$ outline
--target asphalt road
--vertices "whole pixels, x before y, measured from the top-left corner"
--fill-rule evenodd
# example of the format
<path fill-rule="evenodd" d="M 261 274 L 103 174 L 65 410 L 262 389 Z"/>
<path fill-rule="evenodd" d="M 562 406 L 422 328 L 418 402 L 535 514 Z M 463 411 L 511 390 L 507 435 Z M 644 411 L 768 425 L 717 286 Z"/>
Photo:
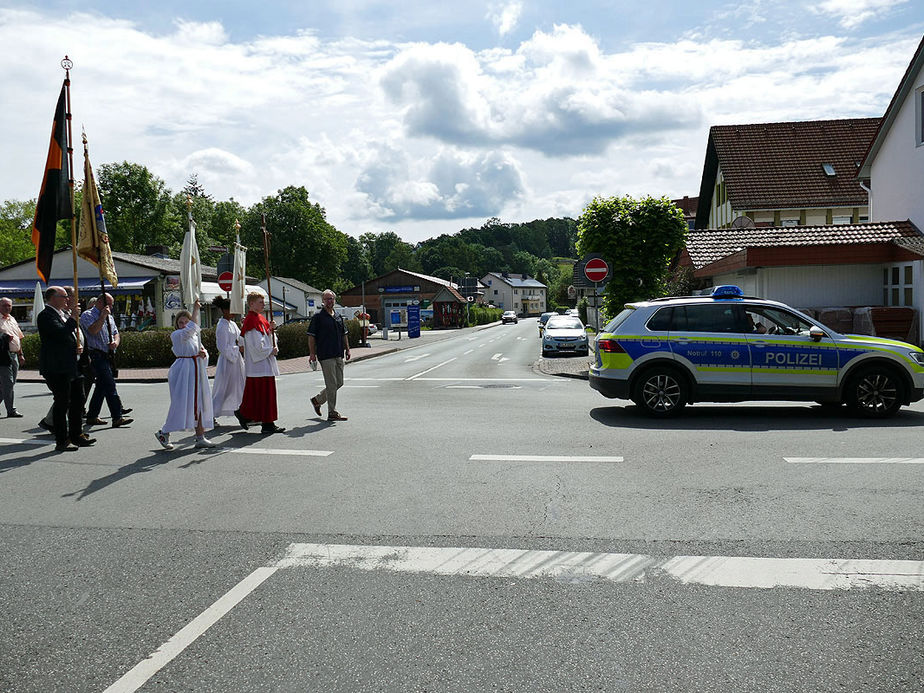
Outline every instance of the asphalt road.
<path fill-rule="evenodd" d="M 214 433 L 218 451 L 194 451 L 191 436 L 168 453 L 152 437 L 166 413 L 166 384 L 121 384 L 120 393 L 137 420 L 129 429 L 96 429 L 96 447 L 55 456 L 51 439 L 32 427 L 51 402 L 43 385 L 18 385 L 18 405 L 26 419 L 0 419 L 0 691 L 106 691 L 209 691 L 566 691 L 924 691 L 924 587 L 921 583 L 924 513 L 919 445 L 924 408 L 919 402 L 888 422 L 869 422 L 813 406 L 785 403 L 692 406 L 676 421 L 650 421 L 628 403 L 605 400 L 583 381 L 542 374 L 534 319 L 415 347 L 348 366 L 338 408 L 350 421 L 331 425 L 317 418 L 306 400 L 322 386 L 320 372 L 284 376 L 278 380 L 281 435 L 266 437 L 225 424 Z M 815 583 L 806 559 L 825 559 Z"/>

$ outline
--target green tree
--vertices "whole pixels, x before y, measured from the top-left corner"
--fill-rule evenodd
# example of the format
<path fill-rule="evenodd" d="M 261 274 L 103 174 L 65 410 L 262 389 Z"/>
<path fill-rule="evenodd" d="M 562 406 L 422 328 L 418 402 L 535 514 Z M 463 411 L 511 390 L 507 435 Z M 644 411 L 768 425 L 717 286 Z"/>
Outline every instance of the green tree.
<path fill-rule="evenodd" d="M 340 271 L 347 257 L 347 238 L 328 222 L 323 207 L 310 201 L 308 191 L 303 187 L 290 186 L 278 191 L 277 196 L 265 198 L 249 209 L 242 223 L 242 243 L 248 247 L 247 260 L 248 274 L 261 278 L 265 276 L 261 215 L 265 213 L 267 230 L 270 234 L 271 266 L 270 271 L 275 275 L 295 278 L 317 287 L 333 286 L 340 276 Z"/>
<path fill-rule="evenodd" d="M 145 253 L 147 245 L 158 244 L 179 247 L 182 242 L 182 234 L 177 236 L 180 226 L 171 202 L 171 194 L 163 180 L 155 176 L 144 166 L 125 161 L 118 164 L 104 164 L 97 169 L 97 178 L 112 249 L 120 252 Z"/>
<path fill-rule="evenodd" d="M 681 211 L 668 197 L 638 199 L 627 197 L 596 198 L 587 205 L 578 221 L 577 251 L 580 256 L 597 252 L 611 265 L 611 275 L 606 288 L 603 306 L 604 313 L 613 315 L 625 302 L 662 295 L 671 262 L 683 247 L 686 233 L 686 225 Z"/>
<path fill-rule="evenodd" d="M 346 260 L 341 273 L 341 280 L 331 288 L 338 294 L 345 290 L 362 283 L 362 281 L 371 279 L 374 275 L 364 247 L 361 241 L 351 236 L 346 236 L 347 250 Z M 328 287 L 315 287 L 323 290 Z"/>
<path fill-rule="evenodd" d="M 36 250 L 31 241 L 31 230 L 35 212 L 35 200 L 24 201 L 14 200 L 6 200 L 0 206 L 0 266 L 5 266 L 35 257 Z M 59 224 L 56 247 L 61 247 L 65 242 L 62 236 L 61 224 Z"/>

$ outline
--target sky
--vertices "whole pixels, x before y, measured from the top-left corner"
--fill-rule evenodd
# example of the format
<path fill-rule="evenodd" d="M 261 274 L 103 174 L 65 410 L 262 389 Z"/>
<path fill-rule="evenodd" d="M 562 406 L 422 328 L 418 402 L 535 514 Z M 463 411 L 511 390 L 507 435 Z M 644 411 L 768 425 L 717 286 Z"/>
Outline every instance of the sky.
<path fill-rule="evenodd" d="M 288 185 L 304 186 L 335 227 L 353 236 L 392 231 L 410 243 L 480 225 L 493 216 L 506 223 L 578 215 L 595 196 L 697 196 L 710 125 L 882 116 L 924 32 L 924 4 L 919 0 L 630 0 L 471 0 L 443 3 L 426 0 L 204 0 L 141 2 L 102 0 L 21 2 L 0 0 L 0 200 L 35 198 L 40 188 L 55 103 L 64 75 L 59 61 L 70 56 L 76 169 L 81 170 L 80 131 L 86 130 L 93 165 L 125 161 L 144 164 L 176 193 L 193 174 L 216 200 L 234 199 L 248 206 Z"/>

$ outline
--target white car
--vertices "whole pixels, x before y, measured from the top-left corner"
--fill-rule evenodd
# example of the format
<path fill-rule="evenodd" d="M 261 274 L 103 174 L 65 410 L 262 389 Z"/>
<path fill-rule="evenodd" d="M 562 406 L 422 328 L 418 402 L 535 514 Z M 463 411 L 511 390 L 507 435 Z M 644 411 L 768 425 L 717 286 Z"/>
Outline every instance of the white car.
<path fill-rule="evenodd" d="M 503 325 L 509 322 L 516 324 L 518 323 L 518 317 L 515 311 L 510 310 L 503 312 L 501 321 Z"/>
<path fill-rule="evenodd" d="M 542 336 L 542 356 L 548 356 L 552 354 L 573 353 L 588 355 L 588 337 L 585 327 L 579 318 L 570 316 L 552 315 L 546 323 Z"/>

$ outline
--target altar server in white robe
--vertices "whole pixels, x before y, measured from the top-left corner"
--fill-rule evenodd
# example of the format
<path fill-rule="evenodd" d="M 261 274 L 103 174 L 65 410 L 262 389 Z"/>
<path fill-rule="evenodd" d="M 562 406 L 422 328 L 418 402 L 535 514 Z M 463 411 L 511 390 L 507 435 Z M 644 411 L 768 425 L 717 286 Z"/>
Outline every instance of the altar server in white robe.
<path fill-rule="evenodd" d="M 205 437 L 205 431 L 213 429 L 213 409 L 207 374 L 208 354 L 201 344 L 199 322 L 200 303 L 196 300 L 192 314 L 187 311 L 180 311 L 174 318 L 175 329 L 171 336 L 173 353 L 177 358 L 167 374 L 170 393 L 170 405 L 165 423 L 155 435 L 159 443 L 166 449 L 174 449 L 168 435 L 173 431 L 196 430 L 196 448 L 209 448 L 217 446 Z"/>
<path fill-rule="evenodd" d="M 216 325 L 216 345 L 219 352 L 219 356 L 212 386 L 212 401 L 214 417 L 227 416 L 234 416 L 241 403 L 245 384 L 245 368 L 243 356 L 243 341 L 240 330 L 230 311 L 230 300 L 218 295 L 211 303 L 222 311 L 223 316 Z"/>

